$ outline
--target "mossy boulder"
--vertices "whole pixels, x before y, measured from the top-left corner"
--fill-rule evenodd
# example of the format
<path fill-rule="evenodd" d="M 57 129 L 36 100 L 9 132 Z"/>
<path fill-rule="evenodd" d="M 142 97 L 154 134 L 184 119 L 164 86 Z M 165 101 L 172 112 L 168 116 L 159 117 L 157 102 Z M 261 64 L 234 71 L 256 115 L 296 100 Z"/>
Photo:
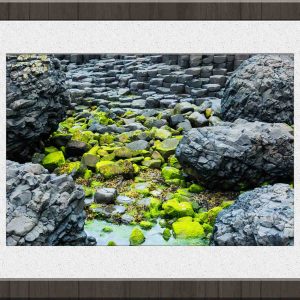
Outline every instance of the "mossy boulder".
<path fill-rule="evenodd" d="M 168 241 L 169 240 L 171 236 L 171 232 L 170 229 L 166 228 L 165 228 L 162 235 L 164 239 L 164 240 Z"/>
<path fill-rule="evenodd" d="M 95 168 L 97 163 L 99 162 L 100 158 L 96 155 L 88 153 L 85 153 L 82 157 L 81 162 L 83 165 L 91 168 Z"/>
<path fill-rule="evenodd" d="M 153 185 L 149 182 L 138 182 L 140 183 L 136 183 L 131 186 L 132 189 L 138 193 L 144 196 L 146 196 L 150 195 L 150 190 L 152 186 Z"/>
<path fill-rule="evenodd" d="M 45 154 L 48 155 L 46 154 L 52 153 L 58 151 L 60 151 L 54 146 L 48 146 L 50 147 L 45 147 L 44 150 Z"/>
<path fill-rule="evenodd" d="M 150 159 L 146 160 L 146 158 L 142 163 L 142 165 L 147 167 L 149 168 L 156 169 L 160 168 L 161 164 L 161 160 L 155 159 Z"/>
<path fill-rule="evenodd" d="M 162 175 L 166 183 L 170 184 L 183 185 L 184 185 L 184 179 L 180 170 L 176 168 L 167 166 L 165 166 L 162 170 Z"/>
<path fill-rule="evenodd" d="M 80 168 L 80 162 L 78 161 L 74 161 L 76 162 L 71 162 L 67 163 L 62 166 L 61 165 L 60 172 L 61 173 L 69 174 L 73 172 L 77 172 Z"/>
<path fill-rule="evenodd" d="M 191 203 L 189 202 L 180 202 L 174 198 L 163 203 L 162 208 L 163 208 L 166 215 L 166 216 L 173 217 L 193 216 L 194 215 L 194 211 Z"/>
<path fill-rule="evenodd" d="M 137 227 L 132 230 L 132 231 L 129 239 L 130 243 L 131 246 L 135 246 L 140 245 L 145 241 L 145 237 L 142 231 Z"/>
<path fill-rule="evenodd" d="M 163 141 L 155 141 L 155 143 L 154 145 L 157 151 L 159 151 L 164 158 L 165 159 L 166 159 L 171 155 L 175 154 L 176 147 L 177 147 L 179 143 L 179 139 L 175 138 L 170 138 Z"/>
<path fill-rule="evenodd" d="M 64 155 L 62 151 L 57 151 L 50 153 L 44 157 L 44 158 L 42 161 L 42 165 L 46 168 L 50 170 L 54 170 L 54 169 L 63 165 L 64 163 L 65 165 L 65 160 Z"/>
<path fill-rule="evenodd" d="M 131 158 L 133 155 L 132 151 L 129 148 L 125 147 L 121 147 L 117 149 L 114 152 L 116 158 Z"/>
<path fill-rule="evenodd" d="M 115 162 L 109 161 L 101 161 L 96 164 L 96 172 L 100 173 L 101 174 L 106 178 L 111 178 L 118 175 L 122 175 L 125 177 L 129 178 L 133 177 L 134 173 L 134 168 L 131 162 L 127 160 Z"/>
<path fill-rule="evenodd" d="M 154 136 L 156 139 L 163 140 L 167 139 L 171 137 L 172 137 L 172 133 L 169 131 L 165 129 L 159 128 L 161 129 L 157 129 L 155 132 Z"/>
<path fill-rule="evenodd" d="M 141 221 L 139 224 L 142 229 L 148 230 L 152 228 L 153 226 L 153 224 L 151 222 L 147 221 Z"/>
<path fill-rule="evenodd" d="M 113 241 L 108 241 L 107 246 L 117 246 L 117 244 Z"/>
<path fill-rule="evenodd" d="M 183 218 L 181 218 L 172 224 L 173 233 L 176 238 L 188 239 L 201 238 L 205 237 L 205 232 L 203 226 L 199 224 L 200 223 L 193 221 L 190 217 L 189 219 Z"/>
<path fill-rule="evenodd" d="M 198 184 L 191 184 L 188 189 L 190 191 L 188 192 L 195 193 L 199 193 L 205 190 L 205 188 Z"/>
<path fill-rule="evenodd" d="M 113 231 L 113 230 L 110 226 L 106 226 L 101 230 L 104 232 L 109 233 Z"/>

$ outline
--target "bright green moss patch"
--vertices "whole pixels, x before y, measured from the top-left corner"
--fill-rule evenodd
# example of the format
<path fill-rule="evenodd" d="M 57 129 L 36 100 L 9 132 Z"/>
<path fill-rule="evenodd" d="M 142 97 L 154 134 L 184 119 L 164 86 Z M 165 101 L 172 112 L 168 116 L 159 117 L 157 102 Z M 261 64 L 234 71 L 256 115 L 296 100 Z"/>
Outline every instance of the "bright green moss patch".
<path fill-rule="evenodd" d="M 117 244 L 113 241 L 108 241 L 107 246 L 117 246 Z"/>
<path fill-rule="evenodd" d="M 65 160 L 64 155 L 62 151 L 55 151 L 57 152 L 48 153 L 50 154 L 46 155 L 42 161 L 42 165 L 46 168 L 50 170 L 54 170 L 56 168 L 62 166 L 65 162 Z"/>
<path fill-rule="evenodd" d="M 45 154 L 53 153 L 54 152 L 58 151 L 58 149 L 57 148 L 53 146 L 48 146 L 50 147 L 45 147 L 44 150 Z"/>
<path fill-rule="evenodd" d="M 166 215 L 172 217 L 194 216 L 194 212 L 193 210 L 192 205 L 190 202 L 177 202 L 179 201 L 175 199 L 171 199 L 163 203 L 162 208 L 163 208 Z"/>
<path fill-rule="evenodd" d="M 101 230 L 104 232 L 108 233 L 113 231 L 113 230 L 110 226 L 106 226 Z"/>
<path fill-rule="evenodd" d="M 170 229 L 166 228 L 165 228 L 162 235 L 164 239 L 164 240 L 168 241 L 169 240 L 171 236 L 171 232 Z"/>
<path fill-rule="evenodd" d="M 174 233 L 175 238 L 189 239 L 196 238 L 201 238 L 205 237 L 205 233 L 203 227 L 197 222 L 195 222 L 190 219 L 185 219 L 183 220 L 179 219 L 171 225 Z"/>
<path fill-rule="evenodd" d="M 130 245 L 135 246 L 142 244 L 145 240 L 145 237 L 142 231 L 137 227 L 136 228 L 135 227 L 131 233 L 129 240 L 130 241 Z"/>
<path fill-rule="evenodd" d="M 153 224 L 151 222 L 147 221 L 141 221 L 139 224 L 141 228 L 146 229 L 144 230 L 148 230 L 152 228 L 153 226 Z"/>
<path fill-rule="evenodd" d="M 189 186 L 189 191 L 192 193 L 199 193 L 205 190 L 205 188 L 197 184 L 193 184 Z"/>

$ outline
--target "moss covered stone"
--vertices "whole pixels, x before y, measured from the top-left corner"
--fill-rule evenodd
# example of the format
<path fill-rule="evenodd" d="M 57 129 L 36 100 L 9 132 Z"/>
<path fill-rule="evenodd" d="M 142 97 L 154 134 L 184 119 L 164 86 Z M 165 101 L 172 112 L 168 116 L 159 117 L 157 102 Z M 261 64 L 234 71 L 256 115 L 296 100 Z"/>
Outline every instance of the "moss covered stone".
<path fill-rule="evenodd" d="M 113 231 L 113 230 L 110 226 L 106 226 L 101 230 L 104 232 L 109 233 Z"/>
<path fill-rule="evenodd" d="M 171 155 L 175 154 L 176 147 L 177 147 L 179 143 L 179 139 L 175 138 L 170 138 L 160 142 L 162 141 L 155 141 L 155 145 L 156 150 L 160 152 L 162 156 L 166 159 Z"/>
<path fill-rule="evenodd" d="M 171 225 L 174 233 L 175 238 L 189 239 L 196 238 L 201 238 L 205 237 L 205 232 L 202 226 L 197 222 L 193 221 L 190 219 L 179 219 Z"/>
<path fill-rule="evenodd" d="M 171 232 L 170 229 L 166 228 L 165 228 L 162 235 L 164 239 L 164 240 L 168 241 L 169 240 L 171 236 Z"/>
<path fill-rule="evenodd" d="M 81 162 L 83 165 L 91 168 L 95 168 L 97 163 L 99 162 L 100 158 L 96 155 L 88 153 L 85 153 L 82 157 Z"/>
<path fill-rule="evenodd" d="M 121 147 L 117 149 L 114 152 L 116 158 L 131 158 L 133 155 L 132 151 L 129 148 L 125 147 Z"/>
<path fill-rule="evenodd" d="M 154 159 L 150 159 L 146 160 L 146 158 L 142 163 L 142 165 L 147 167 L 149 168 L 156 169 L 160 168 L 161 164 L 161 160 Z"/>
<path fill-rule="evenodd" d="M 64 155 L 62 151 L 57 151 L 50 153 L 44 157 L 44 158 L 42 161 L 42 165 L 46 168 L 50 170 L 54 170 L 54 169 L 63 165 L 64 163 L 65 165 L 65 160 Z"/>
<path fill-rule="evenodd" d="M 136 246 L 141 244 L 145 241 L 145 237 L 142 231 L 137 227 L 132 230 L 132 231 L 129 239 L 131 247 L 132 246 Z"/>
<path fill-rule="evenodd" d="M 52 153 L 58 151 L 60 151 L 54 146 L 48 146 L 50 147 L 45 147 L 44 151 L 46 155 L 50 153 Z"/>
<path fill-rule="evenodd" d="M 162 140 L 162 141 L 171 137 L 172 135 L 173 134 L 169 131 L 165 129 L 159 128 L 161 129 L 157 129 L 155 132 L 154 137 L 157 139 Z"/>
<path fill-rule="evenodd" d="M 107 246 L 117 246 L 117 244 L 113 241 L 108 241 Z"/>
<path fill-rule="evenodd" d="M 101 174 L 106 178 L 110 178 L 118 175 L 122 175 L 126 177 L 132 177 L 134 173 L 134 169 L 132 164 L 129 160 L 125 160 L 123 161 L 114 162 L 110 161 L 101 161 L 96 164 L 96 171 Z"/>
<path fill-rule="evenodd" d="M 190 202 L 180 202 L 174 198 L 163 203 L 162 208 L 163 208 L 166 215 L 170 217 L 175 217 L 192 216 L 195 214 L 194 213 L 192 205 Z"/>
<path fill-rule="evenodd" d="M 144 230 L 148 230 L 152 228 L 153 226 L 153 224 L 151 222 L 147 221 L 141 221 L 139 224 L 141 228 L 146 229 Z"/>
<path fill-rule="evenodd" d="M 205 188 L 200 185 L 196 184 L 191 184 L 188 190 L 190 191 L 188 192 L 195 193 L 199 193 L 205 190 Z"/>
<path fill-rule="evenodd" d="M 164 166 L 162 170 L 162 175 L 166 183 L 171 184 L 179 185 L 180 186 L 184 186 L 184 179 L 180 170 L 176 168 L 168 166 Z"/>

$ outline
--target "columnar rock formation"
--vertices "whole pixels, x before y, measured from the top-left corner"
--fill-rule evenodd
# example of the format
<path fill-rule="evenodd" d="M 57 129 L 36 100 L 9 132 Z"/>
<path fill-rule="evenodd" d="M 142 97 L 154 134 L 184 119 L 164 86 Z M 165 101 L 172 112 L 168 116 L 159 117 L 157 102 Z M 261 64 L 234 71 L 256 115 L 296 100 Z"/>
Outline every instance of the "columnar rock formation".
<path fill-rule="evenodd" d="M 7 138 L 7 158 L 19 161 L 28 161 L 35 150 L 40 147 L 42 141 L 48 137 L 51 132 L 57 128 L 58 124 L 63 118 L 68 107 L 68 99 L 64 93 L 65 89 L 64 83 L 65 79 L 65 74 L 61 71 L 59 60 L 51 56 L 43 55 L 9 55 L 7 58 L 7 90 L 6 94 Z"/>
<path fill-rule="evenodd" d="M 293 145 L 293 129 L 288 125 L 281 123 L 248 122 L 244 120 L 240 119 L 232 123 L 223 123 L 217 126 L 194 129 L 188 132 L 181 141 L 176 151 L 176 156 L 188 174 L 189 174 L 207 187 L 213 189 L 223 189 L 240 190 L 245 188 L 254 187 L 266 182 L 289 182 L 293 177 L 294 152 Z"/>
<path fill-rule="evenodd" d="M 288 184 L 277 184 L 266 186 L 241 194 L 232 206 L 220 212 L 216 220 L 214 231 L 213 240 L 214 244 L 220 246 L 232 246 L 236 245 L 245 246 L 266 246 L 270 245 L 277 246 L 282 246 L 293 245 L 294 239 L 294 191 Z"/>
<path fill-rule="evenodd" d="M 84 194 L 83 189 L 75 185 L 71 177 L 66 175 L 57 176 L 50 173 L 40 165 L 31 163 L 21 164 L 7 160 L 6 167 L 7 178 L 6 183 L 7 215 L 6 223 L 7 245 L 84 245 L 94 243 L 93 239 L 88 239 L 83 229 L 85 218 L 85 214 L 83 210 L 84 204 Z"/>
<path fill-rule="evenodd" d="M 273 55 L 257 55 L 244 62 L 231 77 L 226 84 L 224 94 L 222 101 L 222 114 L 223 120 L 233 121 L 239 118 L 243 118 L 249 121 L 260 121 L 273 123 L 276 122 L 282 122 L 290 125 L 294 123 L 294 63 L 292 58 L 287 55 Z"/>

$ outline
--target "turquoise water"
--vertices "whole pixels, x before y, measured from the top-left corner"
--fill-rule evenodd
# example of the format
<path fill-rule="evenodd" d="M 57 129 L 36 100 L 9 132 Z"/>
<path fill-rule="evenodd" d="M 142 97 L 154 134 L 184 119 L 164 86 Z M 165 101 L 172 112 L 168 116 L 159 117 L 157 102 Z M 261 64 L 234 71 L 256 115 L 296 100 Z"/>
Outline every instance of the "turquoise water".
<path fill-rule="evenodd" d="M 93 220 L 87 222 L 85 226 L 85 230 L 88 236 L 93 236 L 97 241 L 97 245 L 105 246 L 110 241 L 114 241 L 117 245 L 122 246 L 129 246 L 129 238 L 132 231 L 135 225 L 131 225 L 117 224 L 110 223 L 104 220 Z M 157 223 L 149 230 L 144 230 L 140 228 L 143 232 L 146 239 L 142 246 L 161 246 L 165 245 L 174 246 L 185 246 L 189 245 L 200 246 L 207 246 L 207 240 L 197 239 L 176 239 L 172 236 L 167 242 L 163 239 L 162 235 L 164 228 L 160 227 L 159 223 Z M 107 226 L 111 227 L 114 231 L 106 233 L 101 230 Z"/>

